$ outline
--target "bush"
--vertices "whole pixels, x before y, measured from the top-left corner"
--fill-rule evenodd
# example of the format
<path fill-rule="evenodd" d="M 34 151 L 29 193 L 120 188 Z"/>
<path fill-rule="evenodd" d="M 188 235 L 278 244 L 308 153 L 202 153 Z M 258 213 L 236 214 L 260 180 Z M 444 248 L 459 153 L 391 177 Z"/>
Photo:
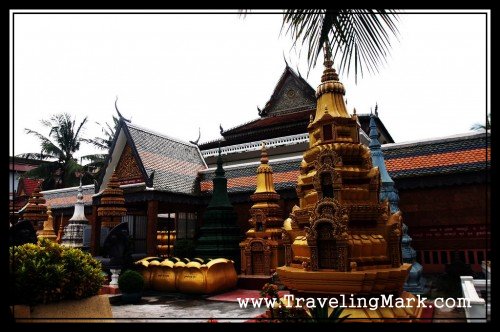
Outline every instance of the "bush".
<path fill-rule="evenodd" d="M 143 276 L 139 273 L 135 271 L 131 270 L 127 270 L 121 274 L 118 280 L 119 289 L 124 293 L 138 293 L 142 291 L 144 287 L 144 280 Z"/>
<path fill-rule="evenodd" d="M 66 299 L 79 299 L 97 295 L 104 281 L 101 271 L 101 263 L 88 254 L 78 249 L 62 246 L 43 238 L 36 244 L 30 243 L 10 248 L 10 276 L 14 285 L 11 295 L 11 303 L 34 305 L 38 303 L 45 303 L 54 302 Z"/>

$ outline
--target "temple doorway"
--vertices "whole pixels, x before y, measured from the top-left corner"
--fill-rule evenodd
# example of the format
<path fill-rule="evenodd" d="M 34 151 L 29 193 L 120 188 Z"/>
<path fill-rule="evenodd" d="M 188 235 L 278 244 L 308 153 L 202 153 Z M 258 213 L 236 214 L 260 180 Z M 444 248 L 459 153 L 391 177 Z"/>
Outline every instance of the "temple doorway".
<path fill-rule="evenodd" d="M 337 269 L 337 257 L 336 242 L 333 236 L 333 232 L 332 225 L 328 223 L 322 223 L 318 225 L 316 230 L 318 235 L 317 241 L 318 255 L 318 269 Z"/>
<path fill-rule="evenodd" d="M 262 243 L 258 242 L 252 244 L 251 250 L 252 260 L 252 273 L 255 274 L 264 274 L 264 254 L 263 247 Z"/>

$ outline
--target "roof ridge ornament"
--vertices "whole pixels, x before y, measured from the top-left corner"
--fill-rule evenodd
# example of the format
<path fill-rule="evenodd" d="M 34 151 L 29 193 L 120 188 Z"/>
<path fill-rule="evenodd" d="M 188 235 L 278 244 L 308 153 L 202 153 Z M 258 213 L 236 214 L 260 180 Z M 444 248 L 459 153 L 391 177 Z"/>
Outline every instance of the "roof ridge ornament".
<path fill-rule="evenodd" d="M 122 119 L 127 122 L 131 123 L 131 120 L 130 119 L 126 119 L 120 112 L 118 109 L 117 105 L 118 97 L 119 96 L 116 96 L 115 103 L 115 109 L 118 115 L 120 120 L 122 120 Z"/>
<path fill-rule="evenodd" d="M 198 137 L 196 141 L 188 141 L 191 143 L 195 145 L 198 145 L 198 143 L 201 137 L 201 129 L 199 126 L 199 133 Z"/>

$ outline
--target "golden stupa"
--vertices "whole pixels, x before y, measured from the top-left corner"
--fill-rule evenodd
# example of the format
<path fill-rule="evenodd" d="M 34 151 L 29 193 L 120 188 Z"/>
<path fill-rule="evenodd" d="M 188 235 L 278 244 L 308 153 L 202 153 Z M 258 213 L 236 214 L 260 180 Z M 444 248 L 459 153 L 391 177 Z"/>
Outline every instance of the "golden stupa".
<path fill-rule="evenodd" d="M 101 227 L 107 227 L 111 229 L 121 223 L 122 217 L 126 215 L 125 200 L 123 193 L 123 189 L 120 188 L 120 183 L 115 169 L 110 177 L 109 182 L 107 186 L 102 193 L 100 203 L 97 209 L 97 215 L 101 220 Z"/>
<path fill-rule="evenodd" d="M 265 145 L 263 142 L 261 153 L 261 163 L 257 169 L 257 184 L 255 193 L 250 197 L 254 203 L 250 210 L 251 217 L 249 222 L 253 227 L 246 232 L 246 239 L 240 243 L 241 255 L 241 272 L 245 275 L 270 275 L 275 272 L 276 267 L 284 264 L 284 252 L 281 227 L 283 223 L 283 212 L 278 203 L 280 196 L 275 190 L 273 180 L 273 172 L 271 166 L 267 164 L 269 161 Z"/>
<path fill-rule="evenodd" d="M 50 240 L 51 241 L 56 242 L 56 240 L 57 236 L 53 227 L 53 218 L 51 209 L 50 205 L 48 206 L 47 207 L 47 219 L 43 224 L 43 230 L 39 230 L 37 233 L 37 238 L 46 238 Z"/>
<path fill-rule="evenodd" d="M 308 126 L 309 138 L 309 147 L 303 155 L 296 189 L 300 205 L 294 207 L 283 228 L 283 237 L 285 249 L 285 266 L 276 268 L 281 282 L 294 292 L 300 293 L 373 295 L 385 293 L 400 293 L 411 265 L 402 263 L 400 242 L 401 236 L 401 212 L 391 214 L 388 203 L 378 201 L 381 182 L 378 167 L 373 167 L 369 148 L 360 143 L 357 114 L 349 115 L 344 100 L 345 89 L 334 69 L 329 48 L 325 47 L 325 69 L 316 93 L 317 107 L 315 116 L 311 118 Z"/>

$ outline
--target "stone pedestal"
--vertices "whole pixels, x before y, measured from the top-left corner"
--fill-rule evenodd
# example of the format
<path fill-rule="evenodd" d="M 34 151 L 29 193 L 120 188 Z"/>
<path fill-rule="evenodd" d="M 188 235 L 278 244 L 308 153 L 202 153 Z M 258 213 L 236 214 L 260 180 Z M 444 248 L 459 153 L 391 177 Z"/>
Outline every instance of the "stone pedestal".
<path fill-rule="evenodd" d="M 110 269 L 111 274 L 112 273 L 111 277 L 111 281 L 109 285 L 112 286 L 118 287 L 118 280 L 121 270 L 122 269 Z"/>

